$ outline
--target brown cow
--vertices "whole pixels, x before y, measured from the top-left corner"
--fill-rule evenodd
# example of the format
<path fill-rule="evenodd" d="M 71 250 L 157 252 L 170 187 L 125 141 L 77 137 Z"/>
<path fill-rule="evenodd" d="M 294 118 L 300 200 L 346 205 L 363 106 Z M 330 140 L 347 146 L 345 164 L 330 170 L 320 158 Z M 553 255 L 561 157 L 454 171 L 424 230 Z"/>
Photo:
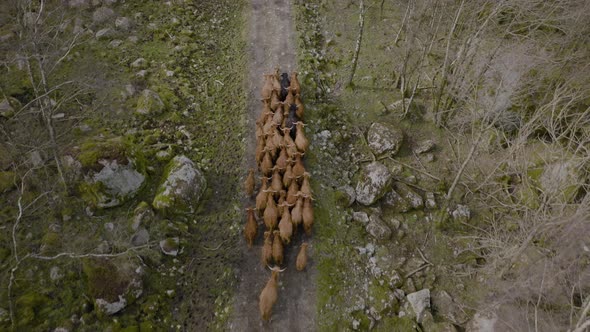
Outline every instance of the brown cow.
<path fill-rule="evenodd" d="M 288 208 L 284 208 L 284 210 L 280 221 L 278 226 L 279 228 L 280 236 L 283 242 L 284 243 L 289 244 L 293 233 L 293 225 L 291 220 L 291 216 Z M 288 203 L 284 202 L 283 205 L 288 207 Z"/>
<path fill-rule="evenodd" d="M 280 231 L 276 230 L 272 232 L 274 236 L 272 247 L 272 256 L 275 263 L 275 264 L 282 265 L 284 256 L 283 255 L 283 246 L 280 235 Z"/>
<path fill-rule="evenodd" d="M 293 90 L 294 94 L 300 94 L 301 92 L 300 83 L 299 83 L 297 75 L 298 75 L 298 72 L 294 71 L 291 73 L 290 80 L 290 88 Z"/>
<path fill-rule="evenodd" d="M 300 250 L 297 256 L 296 263 L 296 270 L 299 271 L 303 271 L 305 268 L 307 264 L 307 251 L 308 243 L 303 242 L 301 246 Z"/>
<path fill-rule="evenodd" d="M 244 230 L 244 235 L 248 244 L 249 247 L 251 248 L 253 244 L 257 234 L 258 225 L 255 218 L 254 212 L 255 208 L 248 208 L 246 209 L 248 212 L 248 216 L 246 224 Z"/>
<path fill-rule="evenodd" d="M 271 276 L 266 285 L 262 291 L 259 297 L 259 306 L 261 317 L 264 321 L 268 321 L 270 319 L 272 308 L 276 302 L 278 298 L 278 279 L 279 273 L 284 271 L 285 269 L 282 270 L 275 266 L 274 268 L 270 268 L 272 272 Z"/>
<path fill-rule="evenodd" d="M 311 203 L 312 197 L 310 196 L 305 196 L 304 199 L 304 203 L 302 213 L 303 223 L 304 229 L 307 235 L 310 236 L 313 223 L 314 223 L 314 217 L 313 208 Z"/>
<path fill-rule="evenodd" d="M 244 183 L 244 188 L 246 192 L 247 196 L 249 196 L 249 197 L 253 195 L 255 183 L 254 174 L 255 169 L 251 168 L 249 169 L 249 173 Z"/>
<path fill-rule="evenodd" d="M 263 265 L 269 265 L 272 259 L 272 236 L 270 231 L 266 231 L 265 233 L 264 231 L 264 243 L 262 248 L 261 261 Z"/>

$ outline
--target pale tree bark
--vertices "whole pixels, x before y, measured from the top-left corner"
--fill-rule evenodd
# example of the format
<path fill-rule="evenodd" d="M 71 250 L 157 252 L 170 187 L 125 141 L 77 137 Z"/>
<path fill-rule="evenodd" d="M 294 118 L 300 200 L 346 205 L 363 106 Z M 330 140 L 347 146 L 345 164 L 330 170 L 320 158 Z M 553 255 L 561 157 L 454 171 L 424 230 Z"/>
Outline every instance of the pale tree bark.
<path fill-rule="evenodd" d="M 364 0 L 360 0 L 359 9 L 359 26 L 358 35 L 355 48 L 353 55 L 352 62 L 352 66 L 350 76 L 348 80 L 347 86 L 351 86 L 353 81 L 356 70 L 363 37 L 364 25 L 365 14 L 366 10 L 364 4 Z"/>

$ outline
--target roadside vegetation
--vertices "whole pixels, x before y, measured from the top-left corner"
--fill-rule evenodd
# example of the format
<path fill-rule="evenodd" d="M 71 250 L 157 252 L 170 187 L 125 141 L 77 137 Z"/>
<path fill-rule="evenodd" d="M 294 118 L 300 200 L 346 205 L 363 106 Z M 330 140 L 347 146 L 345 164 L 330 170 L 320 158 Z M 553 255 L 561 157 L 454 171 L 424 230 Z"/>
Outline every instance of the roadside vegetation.
<path fill-rule="evenodd" d="M 488 322 L 498 330 L 582 331 L 589 326 L 588 313 L 590 306 L 588 256 L 589 206 L 588 196 L 589 92 L 588 6 L 587 2 L 501 1 L 358 1 L 296 1 L 300 69 L 308 105 L 312 142 L 309 157 L 317 206 L 318 313 L 320 328 L 443 331 L 476 331 Z M 374 199 L 367 200 L 364 190 L 368 173 L 381 178 Z M 383 151 L 383 142 L 396 143 Z"/>
<path fill-rule="evenodd" d="M 0 229 L 0 280 L 0 330 L 42 330 L 123 331 L 200 330 L 224 326 L 235 278 L 232 268 L 235 258 L 231 253 L 238 239 L 238 223 L 241 217 L 238 193 L 243 146 L 245 95 L 243 91 L 244 78 L 243 1 L 39 1 L 13 0 L 0 3 Z"/>

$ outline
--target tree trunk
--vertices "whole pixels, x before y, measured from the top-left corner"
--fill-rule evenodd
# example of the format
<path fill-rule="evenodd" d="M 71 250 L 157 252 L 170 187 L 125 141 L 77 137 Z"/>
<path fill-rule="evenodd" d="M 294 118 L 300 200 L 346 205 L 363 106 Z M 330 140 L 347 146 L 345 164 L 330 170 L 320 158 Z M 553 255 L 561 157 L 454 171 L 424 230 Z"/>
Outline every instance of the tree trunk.
<path fill-rule="evenodd" d="M 358 60 L 359 55 L 361 47 L 363 33 L 364 27 L 364 17 L 365 13 L 364 0 L 360 0 L 360 6 L 359 4 L 360 9 L 359 18 L 359 31 L 355 49 L 353 56 L 351 73 L 348 81 L 347 86 L 351 86 L 356 71 Z"/>

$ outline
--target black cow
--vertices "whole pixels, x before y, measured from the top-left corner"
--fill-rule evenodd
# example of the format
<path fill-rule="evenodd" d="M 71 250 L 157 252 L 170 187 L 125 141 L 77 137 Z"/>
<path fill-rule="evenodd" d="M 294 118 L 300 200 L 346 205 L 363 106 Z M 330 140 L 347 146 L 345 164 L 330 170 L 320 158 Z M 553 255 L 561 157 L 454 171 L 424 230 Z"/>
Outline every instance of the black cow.
<path fill-rule="evenodd" d="M 290 83 L 289 76 L 287 73 L 282 73 L 281 76 L 280 84 L 281 86 L 280 96 L 280 101 L 285 101 L 285 99 L 288 93 L 288 88 L 290 87 Z"/>
<path fill-rule="evenodd" d="M 295 140 L 296 134 L 296 128 L 295 123 L 301 120 L 299 118 L 296 114 L 297 108 L 296 104 L 291 104 L 290 106 L 288 115 L 285 124 L 286 128 L 291 128 L 290 131 L 290 136 L 291 136 L 293 140 Z"/>

